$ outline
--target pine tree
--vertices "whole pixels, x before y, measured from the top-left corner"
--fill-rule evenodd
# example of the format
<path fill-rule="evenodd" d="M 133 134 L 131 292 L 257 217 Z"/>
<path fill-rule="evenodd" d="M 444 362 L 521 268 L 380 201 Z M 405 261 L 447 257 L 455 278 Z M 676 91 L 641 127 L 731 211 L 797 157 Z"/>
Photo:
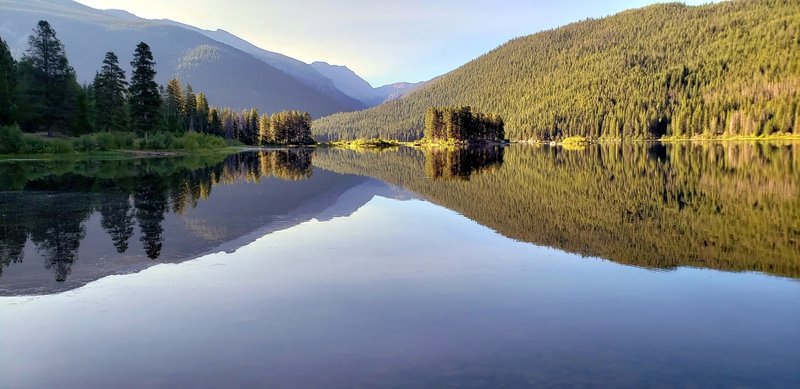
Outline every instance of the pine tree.
<path fill-rule="evenodd" d="M 200 132 L 205 133 L 209 132 L 210 110 L 208 102 L 206 97 L 204 93 L 201 92 L 197 94 L 197 100 L 196 109 L 198 121 L 198 128 Z"/>
<path fill-rule="evenodd" d="M 260 122 L 258 110 L 256 108 L 252 108 L 249 113 L 246 119 L 248 123 L 249 132 L 248 135 L 249 144 L 258 144 L 259 142 Z"/>
<path fill-rule="evenodd" d="M 223 131 L 222 122 L 219 111 L 215 108 L 211 108 L 209 115 L 209 133 L 220 136 L 225 137 L 225 133 Z"/>
<path fill-rule="evenodd" d="M 87 85 L 87 86 L 76 88 L 73 112 L 71 119 L 69 133 L 73 136 L 77 136 L 87 134 L 93 132 L 94 130 L 92 123 L 93 109 L 93 104 L 91 100 L 92 87 Z"/>
<path fill-rule="evenodd" d="M 182 131 L 183 121 L 184 98 L 181 85 L 178 79 L 171 79 L 168 83 L 164 92 L 163 100 L 164 102 L 164 115 L 168 129 L 173 132 L 178 132 Z"/>
<path fill-rule="evenodd" d="M 9 124 L 14 121 L 13 115 L 16 102 L 15 99 L 16 75 L 16 64 L 6 43 L 0 38 L 0 125 Z"/>
<path fill-rule="evenodd" d="M 184 96 L 183 103 L 184 127 L 187 131 L 196 131 L 197 115 L 197 98 L 193 91 L 192 86 L 187 84 Z"/>
<path fill-rule="evenodd" d="M 137 45 L 131 65 L 133 69 L 129 92 L 130 96 L 129 98 L 131 129 L 141 135 L 146 135 L 148 131 L 153 131 L 157 130 L 161 120 L 160 109 L 161 103 L 161 99 L 159 94 L 158 85 L 155 81 L 155 64 L 150 47 L 143 42 Z"/>
<path fill-rule="evenodd" d="M 74 104 L 74 92 L 77 84 L 73 68 L 69 64 L 63 44 L 57 37 L 56 33 L 47 21 L 40 20 L 28 40 L 28 48 L 21 61 L 25 64 L 19 68 L 26 74 L 21 76 L 20 95 L 22 99 L 21 103 L 26 104 L 28 108 L 23 110 L 26 114 L 23 118 L 23 127 L 29 130 L 33 130 L 43 126 L 48 132 L 48 136 L 52 136 L 53 127 L 64 128 L 68 125 Z"/>
<path fill-rule="evenodd" d="M 271 126 L 270 119 L 269 115 L 265 113 L 261 115 L 258 128 L 259 128 L 258 143 L 260 145 L 268 144 L 269 143 L 273 143 L 274 141 L 271 136 Z"/>
<path fill-rule="evenodd" d="M 123 131 L 127 129 L 126 97 L 128 84 L 126 80 L 125 72 L 120 68 L 118 58 L 116 54 L 112 52 L 107 52 L 101 70 L 96 76 L 93 85 L 94 89 L 97 113 L 97 120 L 96 125 L 98 130 L 103 131 Z"/>

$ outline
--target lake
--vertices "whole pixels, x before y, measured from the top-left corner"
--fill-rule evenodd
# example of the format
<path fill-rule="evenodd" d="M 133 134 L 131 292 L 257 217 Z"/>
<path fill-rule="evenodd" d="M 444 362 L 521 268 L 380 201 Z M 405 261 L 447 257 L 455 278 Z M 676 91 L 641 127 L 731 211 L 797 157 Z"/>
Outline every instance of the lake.
<path fill-rule="evenodd" d="M 457 149 L 297 149 L 186 157 L 112 160 L 0 162 L 0 388 L 159 387 L 440 387 L 445 386 L 800 387 L 800 145 L 793 143 L 705 143 L 606 144 L 575 148 L 520 145 Z"/>

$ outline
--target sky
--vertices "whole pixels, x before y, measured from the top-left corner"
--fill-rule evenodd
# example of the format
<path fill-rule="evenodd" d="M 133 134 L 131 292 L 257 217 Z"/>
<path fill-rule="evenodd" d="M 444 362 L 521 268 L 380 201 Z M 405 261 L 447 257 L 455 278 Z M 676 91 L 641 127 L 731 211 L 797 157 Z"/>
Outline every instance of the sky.
<path fill-rule="evenodd" d="M 402 81 L 414 82 L 426 80 L 450 71 L 511 39 L 591 17 L 600 17 L 662 1 L 646 0 L 350 0 L 77 0 L 85 5 L 102 9 L 122 9 L 148 19 L 169 19 L 209 30 L 223 29 L 267 50 L 281 53 L 306 62 L 320 61 L 347 66 L 375 86 Z M 686 0 L 687 4 L 698 5 L 711 0 Z"/>

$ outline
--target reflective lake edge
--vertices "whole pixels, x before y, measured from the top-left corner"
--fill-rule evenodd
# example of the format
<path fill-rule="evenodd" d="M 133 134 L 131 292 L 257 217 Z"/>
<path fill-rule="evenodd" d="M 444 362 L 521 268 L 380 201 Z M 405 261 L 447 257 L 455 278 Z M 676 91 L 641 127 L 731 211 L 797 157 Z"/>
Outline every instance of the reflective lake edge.
<path fill-rule="evenodd" d="M 380 151 L 360 151 L 332 148 L 247 152 L 224 157 L 169 158 L 113 161 L 33 162 L 0 164 L 5 181 L 0 196 L 3 231 L 0 248 L 4 269 L 18 265 L 26 255 L 40 254 L 58 283 L 67 279 L 77 251 L 86 237 L 86 224 L 94 214 L 122 255 L 136 237 L 142 245 L 135 261 L 110 270 L 128 272 L 151 266 L 150 260 L 179 262 L 199 257 L 240 237 L 270 232 L 257 218 L 266 214 L 255 212 L 236 221 L 246 226 L 234 235 L 210 240 L 194 250 L 161 256 L 172 219 L 189 220 L 199 205 L 215 195 L 211 188 L 239 188 L 245 193 L 266 180 L 283 187 L 282 197 L 320 196 L 317 212 L 335 202 L 338 196 L 367 179 L 378 180 L 454 211 L 509 238 L 580 255 L 648 269 L 669 270 L 682 267 L 758 273 L 798 280 L 800 273 L 800 163 L 795 142 L 775 144 L 721 143 L 651 143 L 590 145 L 575 151 L 558 147 L 517 145 L 474 148 L 427 149 L 397 148 Z M 204 229 L 231 228 L 223 218 L 230 204 L 214 203 L 216 217 Z M 275 216 L 303 206 L 302 197 L 294 205 L 279 204 L 265 212 Z M 292 188 L 312 178 L 318 172 L 324 176 L 318 183 L 303 189 Z M 310 213 L 296 219 L 297 223 L 314 217 Z"/>

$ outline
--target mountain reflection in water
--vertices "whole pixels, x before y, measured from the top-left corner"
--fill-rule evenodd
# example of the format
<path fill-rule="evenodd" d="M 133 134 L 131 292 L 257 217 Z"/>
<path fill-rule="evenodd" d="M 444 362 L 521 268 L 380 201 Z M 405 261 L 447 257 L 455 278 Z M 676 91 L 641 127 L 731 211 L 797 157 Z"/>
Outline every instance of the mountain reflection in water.
<path fill-rule="evenodd" d="M 800 155 L 797 144 L 739 143 L 669 143 L 594 144 L 580 150 L 522 145 L 514 145 L 497 154 L 502 164 L 480 157 L 486 152 L 462 153 L 459 157 L 442 158 L 440 153 L 406 148 L 378 154 L 335 149 L 318 151 L 314 158 L 315 165 L 338 173 L 371 176 L 412 191 L 430 201 L 460 213 L 510 238 L 640 267 L 664 269 L 686 266 L 732 271 L 755 271 L 793 278 L 800 278 Z M 472 164 L 476 159 L 488 161 L 489 169 L 463 169 L 464 164 Z M 469 179 L 429 179 L 460 176 L 449 172 L 470 170 Z M 456 167 L 441 167 L 442 160 L 459 161 Z"/>
<path fill-rule="evenodd" d="M 104 161 L 13 163 L 0 164 L 0 172 L 6 180 L 0 196 L 0 294 L 9 295 L 51 293 L 74 288 L 106 275 L 137 271 L 160 262 L 179 262 L 213 250 L 233 250 L 264 234 L 325 215 L 329 218 L 349 214 L 376 194 L 392 197 L 405 196 L 380 182 L 363 177 L 337 174 L 322 170 L 314 171 L 311 162 L 312 150 L 300 149 L 242 153 L 226 157 L 222 156 Z M 337 208 L 344 193 L 357 187 L 368 193 L 355 195 L 362 204 L 350 204 Z"/>
<path fill-rule="evenodd" d="M 664 269 L 686 266 L 733 271 L 758 271 L 791 278 L 800 278 L 800 161 L 795 144 L 703 143 L 658 144 L 596 144 L 581 150 L 526 146 L 435 149 L 403 148 L 373 152 L 323 148 L 253 152 L 224 156 L 70 162 L 7 162 L 0 165 L 0 173 L 5 179 L 0 185 L 0 295 L 51 293 L 71 289 L 106 275 L 138 271 L 156 262 L 180 262 L 214 250 L 233 250 L 265 234 L 315 218 L 347 216 L 377 195 L 396 198 L 417 196 L 460 213 L 512 239 L 637 266 Z"/>

